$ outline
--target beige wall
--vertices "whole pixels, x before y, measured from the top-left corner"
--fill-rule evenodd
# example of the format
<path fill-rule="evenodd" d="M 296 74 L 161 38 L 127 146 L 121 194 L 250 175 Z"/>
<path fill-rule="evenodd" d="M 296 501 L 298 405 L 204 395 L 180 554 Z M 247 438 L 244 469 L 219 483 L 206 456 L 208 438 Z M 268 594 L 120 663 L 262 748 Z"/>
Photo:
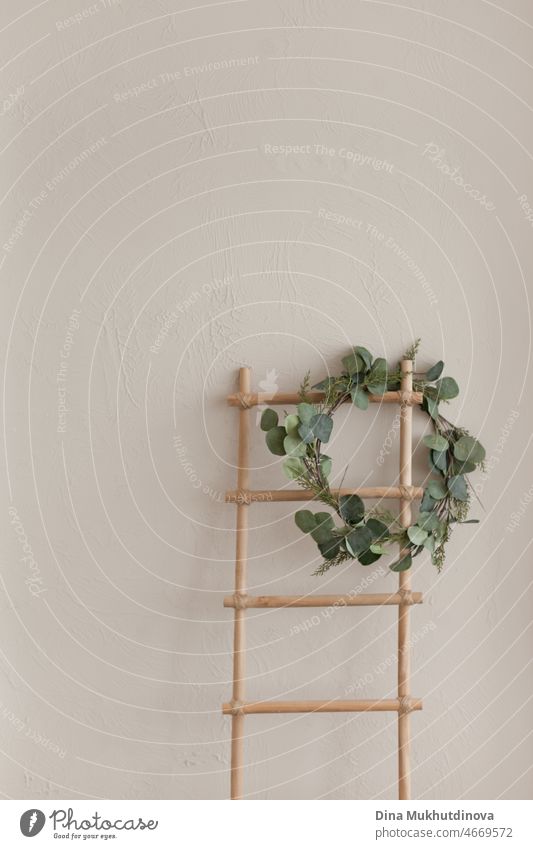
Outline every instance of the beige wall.
<path fill-rule="evenodd" d="M 236 414 L 223 403 L 241 363 L 253 365 L 255 386 L 293 388 L 307 369 L 318 380 L 352 344 L 363 344 L 394 362 L 417 335 L 423 337 L 419 366 L 444 358 L 463 391 L 449 411 L 486 444 L 490 469 L 477 479 L 485 511 L 472 507 L 482 524 L 456 531 L 442 576 L 420 557 L 412 579 L 428 600 L 413 612 L 413 694 L 424 697 L 425 710 L 413 718 L 414 794 L 426 798 L 529 798 L 532 791 L 531 692 L 531 399 L 526 390 L 530 350 L 528 291 L 531 269 L 533 12 L 527 0 L 470 3 L 290 0 L 205 3 L 137 0 L 2 2 L 1 212 L 2 354 L 5 358 L 2 472 L 2 613 L 0 617 L 0 792 L 10 797 L 223 798 L 228 795 L 229 721 L 219 711 L 230 694 L 232 627 L 221 601 L 233 582 L 234 510 L 222 502 L 235 480 Z M 394 694 L 395 610 L 342 610 L 327 618 L 312 611 L 255 611 L 249 625 L 249 697 L 373 697 Z M 392 715 L 250 718 L 246 790 L 252 798 L 390 798 L 395 796 L 395 723 Z M 349 592 L 371 575 L 373 590 L 391 590 L 397 580 L 388 572 L 351 565 L 317 581 L 315 547 L 295 530 L 289 505 L 252 508 L 250 581 L 255 592 Z M 339 415 L 333 452 L 339 477 L 348 463 L 347 482 L 389 483 L 396 473 L 397 434 L 391 410 Z M 254 430 L 252 484 L 280 486 L 281 471 Z M 414 466 L 418 480 L 426 471 L 422 453 Z"/>

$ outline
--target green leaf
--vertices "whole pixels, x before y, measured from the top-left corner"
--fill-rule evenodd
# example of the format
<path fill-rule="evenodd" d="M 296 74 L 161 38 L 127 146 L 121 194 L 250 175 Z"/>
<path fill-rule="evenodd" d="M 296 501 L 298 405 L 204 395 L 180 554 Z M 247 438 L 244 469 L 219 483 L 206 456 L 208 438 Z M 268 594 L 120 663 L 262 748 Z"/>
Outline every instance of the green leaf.
<path fill-rule="evenodd" d="M 306 471 L 306 467 L 301 459 L 291 457 L 283 462 L 283 468 L 285 473 L 289 479 L 296 480 L 304 476 Z"/>
<path fill-rule="evenodd" d="M 369 400 L 367 392 L 360 386 L 355 386 L 351 391 L 351 395 L 352 401 L 359 409 L 364 410 L 368 409 L 369 404 Z"/>
<path fill-rule="evenodd" d="M 432 382 L 436 380 L 441 376 L 444 366 L 444 361 L 440 360 L 426 372 L 426 379 Z"/>
<path fill-rule="evenodd" d="M 266 408 L 263 412 L 261 416 L 260 423 L 260 428 L 264 431 L 268 431 L 278 425 L 279 418 L 277 412 L 270 408 Z"/>
<path fill-rule="evenodd" d="M 412 564 L 412 557 L 410 553 L 409 553 L 391 565 L 390 569 L 395 572 L 400 572 L 408 570 Z"/>
<path fill-rule="evenodd" d="M 309 533 L 316 528 L 316 520 L 314 514 L 309 510 L 298 510 L 294 515 L 295 522 L 298 528 L 304 533 Z"/>
<path fill-rule="evenodd" d="M 353 529 L 345 538 L 345 543 L 348 550 L 354 557 L 358 557 L 362 553 L 369 549 L 372 542 L 372 534 L 365 526 Z"/>
<path fill-rule="evenodd" d="M 331 417 L 325 414 L 320 413 L 313 416 L 309 421 L 300 425 L 299 430 L 299 434 L 305 443 L 310 443 L 318 439 L 322 442 L 327 443 L 331 434 L 333 426 L 333 421 Z"/>
<path fill-rule="evenodd" d="M 380 553 L 374 552 L 370 549 L 368 549 L 360 554 L 357 559 L 363 565 L 370 565 L 380 559 L 381 555 Z"/>
<path fill-rule="evenodd" d="M 301 403 L 297 405 L 297 410 L 298 416 L 301 422 L 308 423 L 312 417 L 316 414 L 316 408 L 311 404 L 305 403 Z"/>
<path fill-rule="evenodd" d="M 304 457 L 307 452 L 307 445 L 298 437 L 287 435 L 284 440 L 283 445 L 285 453 L 294 457 Z"/>
<path fill-rule="evenodd" d="M 422 528 L 415 525 L 411 525 L 407 530 L 407 534 L 410 540 L 414 545 L 419 546 L 423 544 L 428 535 L 428 532 Z"/>
<path fill-rule="evenodd" d="M 454 456 L 460 461 L 463 462 L 467 461 L 476 464 L 482 462 L 485 458 L 485 449 L 476 439 L 470 436 L 463 436 L 454 444 L 453 449 Z"/>
<path fill-rule="evenodd" d="M 450 377 L 445 377 L 437 382 L 436 387 L 439 400 L 450 400 L 458 396 L 459 392 L 459 388 L 458 385 L 454 379 Z"/>
<path fill-rule="evenodd" d="M 455 459 L 453 459 L 450 467 L 450 471 L 452 475 L 468 474 L 472 472 L 476 469 L 476 463 L 468 461 L 461 462 Z"/>
<path fill-rule="evenodd" d="M 442 435 L 438 434 L 432 434 L 424 437 L 423 440 L 424 444 L 429 448 L 435 451 L 440 452 L 446 451 L 449 447 L 449 443 Z"/>
<path fill-rule="evenodd" d="M 362 499 L 356 494 L 341 496 L 339 500 L 339 509 L 341 517 L 349 524 L 354 525 L 359 523 L 364 517 L 365 508 Z"/>
<path fill-rule="evenodd" d="M 436 421 L 439 415 L 438 401 L 432 398 L 427 395 L 427 388 L 424 389 L 423 409 L 425 409 L 433 420 Z"/>
<path fill-rule="evenodd" d="M 334 529 L 334 521 L 333 516 L 329 513 L 325 511 L 321 511 L 314 514 L 316 524 L 325 524 L 323 523 L 329 524 L 332 529 Z"/>
<path fill-rule="evenodd" d="M 478 524 L 480 520 L 474 519 L 468 519 L 470 520 L 465 520 L 458 523 L 462 524 Z"/>
<path fill-rule="evenodd" d="M 373 540 L 379 540 L 387 537 L 388 533 L 388 528 L 386 524 L 377 519 L 370 517 L 366 523 L 366 526 L 371 533 Z"/>
<path fill-rule="evenodd" d="M 376 358 L 374 361 L 367 378 L 367 388 L 370 393 L 376 395 L 382 395 L 387 389 L 387 376 L 388 372 L 386 359 L 382 358 Z"/>
<path fill-rule="evenodd" d="M 359 356 L 363 361 L 368 370 L 372 365 L 373 357 L 371 353 L 365 348 L 361 346 L 356 346 L 354 350 Z"/>
<path fill-rule="evenodd" d="M 351 353 L 343 358 L 342 361 L 345 371 L 350 375 L 354 374 L 364 370 L 365 366 L 364 360 L 357 354 L 356 350 L 353 350 Z"/>
<path fill-rule="evenodd" d="M 370 549 L 369 549 L 372 553 L 382 555 L 387 554 L 387 549 L 385 548 L 381 545 L 377 543 L 373 543 L 370 547 Z"/>
<path fill-rule="evenodd" d="M 468 491 L 466 481 L 463 475 L 459 475 L 448 478 L 448 489 L 451 495 L 456 499 L 460 501 L 468 501 Z"/>
<path fill-rule="evenodd" d="M 283 456 L 285 455 L 284 440 L 287 434 L 285 428 L 281 426 L 275 426 L 268 431 L 266 435 L 266 444 L 272 454 Z"/>
<path fill-rule="evenodd" d="M 311 535 L 314 541 L 319 545 L 328 543 L 334 536 L 335 527 L 332 518 L 328 515 L 328 521 L 319 522 L 311 532 Z"/>
<path fill-rule="evenodd" d="M 427 487 L 424 491 L 423 497 L 420 506 L 420 512 L 430 512 L 433 508 L 436 502 L 431 496 Z"/>
<path fill-rule="evenodd" d="M 443 481 L 435 480 L 431 480 L 428 484 L 427 489 L 431 497 L 436 500 L 441 500 L 446 497 L 447 491 Z"/>
<path fill-rule="evenodd" d="M 322 474 L 324 478 L 328 478 L 331 472 L 332 466 L 332 462 L 331 458 L 325 455 L 321 455 L 320 462 L 320 469 Z"/>
<path fill-rule="evenodd" d="M 420 512 L 417 519 L 417 524 L 422 528 L 428 532 L 430 532 L 438 528 L 440 522 L 438 517 L 435 513 L 431 512 Z"/>
<path fill-rule="evenodd" d="M 284 424 L 286 430 L 288 435 L 297 438 L 295 437 L 299 437 L 298 430 L 300 423 L 300 419 L 298 415 L 294 414 L 290 414 L 285 417 Z"/>
<path fill-rule="evenodd" d="M 447 471 L 448 464 L 447 451 L 438 452 L 436 451 L 430 451 L 430 460 L 433 467 L 439 471 L 443 472 Z"/>
<path fill-rule="evenodd" d="M 318 546 L 321 553 L 325 559 L 330 560 L 334 559 L 341 551 L 341 539 L 333 537 L 325 543 L 320 543 Z"/>
<path fill-rule="evenodd" d="M 428 550 L 432 554 L 434 553 L 435 547 L 435 539 L 433 536 L 429 535 L 425 540 L 423 544 L 424 548 Z"/>

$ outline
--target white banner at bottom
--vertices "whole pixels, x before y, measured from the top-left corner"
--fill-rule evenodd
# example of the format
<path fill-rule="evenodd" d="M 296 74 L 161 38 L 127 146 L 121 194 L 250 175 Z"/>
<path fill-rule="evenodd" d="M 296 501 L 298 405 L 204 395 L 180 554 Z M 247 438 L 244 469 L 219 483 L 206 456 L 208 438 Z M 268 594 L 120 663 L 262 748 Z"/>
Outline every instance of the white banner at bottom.
<path fill-rule="evenodd" d="M 530 818 L 531 805 L 529 801 L 439 801 L 432 802 L 358 801 L 252 801 L 112 800 L 84 801 L 9 800 L 0 802 L 1 845 L 6 847 L 80 845 L 126 847 L 210 847 L 234 849 L 244 845 L 259 849 L 270 849 L 297 846 L 306 849 L 330 849 L 334 844 L 345 847 L 387 849 L 447 849 L 485 847 L 506 847 L 510 849 L 533 849 L 533 829 Z"/>

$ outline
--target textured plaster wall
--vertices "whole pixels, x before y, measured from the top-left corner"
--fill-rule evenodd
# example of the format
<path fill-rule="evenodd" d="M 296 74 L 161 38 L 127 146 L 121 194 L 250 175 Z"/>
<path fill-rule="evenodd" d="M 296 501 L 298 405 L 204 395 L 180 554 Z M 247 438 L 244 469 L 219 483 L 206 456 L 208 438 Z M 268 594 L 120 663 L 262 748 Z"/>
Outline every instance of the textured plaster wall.
<path fill-rule="evenodd" d="M 423 337 L 420 367 L 443 357 L 463 390 L 449 413 L 481 436 L 489 455 L 487 474 L 476 478 L 485 511 L 473 505 L 481 525 L 456 530 L 440 577 L 425 557 L 417 560 L 412 582 L 427 598 L 412 614 L 413 694 L 424 698 L 424 711 L 413 717 L 413 792 L 420 798 L 532 797 L 531 537 L 532 507 L 529 283 L 531 276 L 533 10 L 527 0 L 386 2 L 381 0 L 240 0 L 229 2 L 5 0 L 1 7 L 0 175 L 4 448 L 1 454 L 0 793 L 15 798 L 225 798 L 228 794 L 229 722 L 219 707 L 230 696 L 232 616 L 221 604 L 233 585 L 234 509 L 223 503 L 224 489 L 235 487 L 236 413 L 224 404 L 241 364 L 252 365 L 255 388 L 292 390 L 309 367 L 315 380 L 337 365 L 349 344 L 363 344 L 394 362 L 417 335 Z M 336 611 L 252 611 L 248 617 L 249 698 L 384 697 L 395 693 L 395 608 Z M 373 714 L 249 718 L 245 792 L 252 798 L 395 798 L 395 717 Z M 373 591 L 393 590 L 397 580 L 388 570 L 350 565 L 317 581 L 315 547 L 294 529 L 290 504 L 251 507 L 250 582 L 253 593 L 350 592 L 366 578 Z M 393 408 L 338 414 L 333 453 L 336 475 L 352 485 L 394 482 L 399 448 Z M 252 485 L 279 487 L 282 474 L 254 428 Z M 426 474 L 424 452 L 416 452 L 415 477 Z M 416 415 L 415 434 L 421 436 L 426 422 Z"/>

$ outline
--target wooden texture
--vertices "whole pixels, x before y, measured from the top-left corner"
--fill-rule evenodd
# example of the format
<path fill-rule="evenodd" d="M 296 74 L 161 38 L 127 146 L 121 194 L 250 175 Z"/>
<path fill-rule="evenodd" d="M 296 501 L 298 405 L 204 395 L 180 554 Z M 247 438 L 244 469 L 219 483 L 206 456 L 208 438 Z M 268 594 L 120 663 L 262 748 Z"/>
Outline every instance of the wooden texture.
<path fill-rule="evenodd" d="M 223 714 L 232 714 L 236 709 L 245 714 L 309 713 L 356 712 L 368 712 L 377 711 L 400 712 L 407 704 L 402 705 L 399 699 L 364 699 L 360 700 L 304 700 L 244 702 L 236 708 L 229 703 L 223 705 Z M 411 699 L 408 703 L 409 710 L 422 710 L 422 701 L 418 699 Z"/>
<path fill-rule="evenodd" d="M 302 399 L 298 393 L 277 393 L 272 395 L 259 393 L 244 393 L 241 389 L 238 393 L 227 396 L 227 401 L 230 406 L 243 406 L 251 407 L 259 405 L 277 406 L 300 404 Z M 380 395 L 368 395 L 370 403 L 401 403 L 401 391 L 390 391 Z M 422 401 L 422 392 L 410 391 L 405 402 L 409 405 L 420 405 Z M 306 397 L 313 403 L 318 403 L 324 399 L 324 392 L 309 392 Z M 352 403 L 349 399 L 345 403 Z"/>
<path fill-rule="evenodd" d="M 280 490 L 235 490 L 226 492 L 224 500 L 228 503 L 237 503 L 242 500 L 252 502 L 302 502 L 316 499 L 316 495 L 310 490 L 301 489 L 297 490 L 285 489 Z M 407 494 L 411 499 L 422 499 L 424 491 L 422 487 L 377 486 L 375 487 L 345 488 L 331 491 L 336 495 L 347 495 L 356 494 L 363 498 L 371 499 L 392 498 L 405 498 Z"/>
<path fill-rule="evenodd" d="M 223 605 L 229 608 L 242 605 L 246 608 L 275 608 L 296 607 L 300 608 L 327 607 L 377 606 L 384 605 L 398 605 L 405 602 L 399 593 L 388 594 L 384 593 L 378 593 L 372 594 L 366 593 L 358 595 L 324 595 L 290 596 L 284 595 L 276 596 L 272 595 L 262 596 L 242 596 L 236 600 L 234 596 L 225 596 Z M 423 602 L 423 595 L 419 591 L 411 594 L 408 601 L 409 604 L 419 604 Z"/>
<path fill-rule="evenodd" d="M 245 609 L 235 609 L 234 620 L 233 690 L 233 701 L 243 701 L 245 694 L 245 661 L 246 657 L 245 628 Z M 232 721 L 231 764 L 231 799 L 241 799 L 243 792 L 244 746 L 244 715 L 233 715 Z M 235 593 L 246 593 L 246 574 L 248 539 L 248 505 L 243 502 L 237 504 L 236 544 Z M 239 415 L 239 428 L 237 485 L 238 489 L 247 489 L 249 485 L 249 459 L 250 417 L 247 408 L 241 408 Z M 244 367 L 239 370 L 239 392 L 246 393 L 250 392 L 251 378 L 250 368 Z"/>
<path fill-rule="evenodd" d="M 398 618 L 398 699 L 408 697 L 410 688 L 410 606 L 402 603 L 399 607 Z M 398 715 L 398 795 L 400 800 L 410 799 L 411 793 L 410 770 L 410 716 L 407 711 Z M 400 410 L 400 463 L 399 480 L 401 486 L 412 486 L 412 406 L 402 404 Z M 401 364 L 402 378 L 402 390 L 409 393 L 412 389 L 412 377 L 413 361 L 403 360 Z M 400 499 L 400 522 L 403 527 L 407 527 L 411 524 L 412 514 L 410 500 Z M 411 591 L 410 570 L 399 573 L 399 591 L 406 593 Z M 406 553 L 400 550 L 400 554 Z"/>

